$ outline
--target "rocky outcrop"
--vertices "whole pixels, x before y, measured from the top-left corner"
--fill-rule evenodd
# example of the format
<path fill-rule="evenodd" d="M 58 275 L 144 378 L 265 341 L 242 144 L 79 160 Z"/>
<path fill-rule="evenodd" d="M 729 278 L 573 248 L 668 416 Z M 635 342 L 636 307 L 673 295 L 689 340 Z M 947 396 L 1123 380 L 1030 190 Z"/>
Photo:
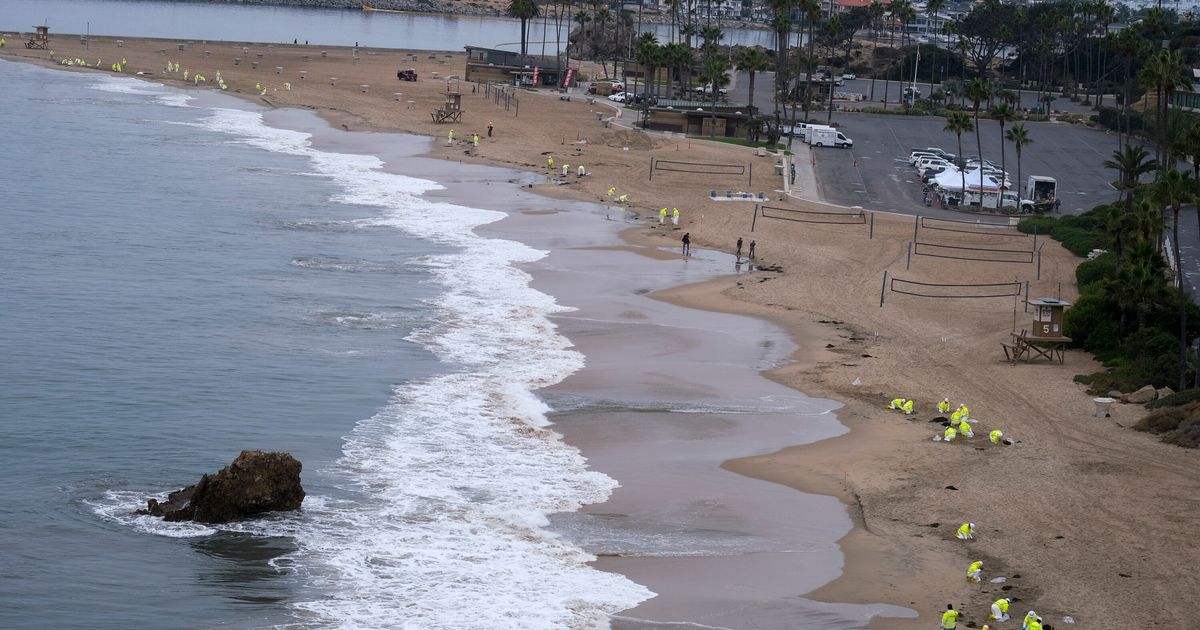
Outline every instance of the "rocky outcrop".
<path fill-rule="evenodd" d="M 1157 390 L 1151 385 L 1147 385 L 1132 393 L 1126 395 L 1124 398 L 1126 402 L 1134 404 L 1142 404 L 1151 402 L 1157 398 Z"/>
<path fill-rule="evenodd" d="M 204 475 L 198 483 L 170 494 L 165 502 L 149 499 L 145 510 L 137 510 L 138 514 L 158 516 L 167 521 L 194 521 L 211 524 L 228 522 L 268 512 L 294 510 L 301 507 L 305 494 L 300 482 L 301 463 L 287 453 L 256 451 L 244 451 L 229 465 L 213 475 Z"/>

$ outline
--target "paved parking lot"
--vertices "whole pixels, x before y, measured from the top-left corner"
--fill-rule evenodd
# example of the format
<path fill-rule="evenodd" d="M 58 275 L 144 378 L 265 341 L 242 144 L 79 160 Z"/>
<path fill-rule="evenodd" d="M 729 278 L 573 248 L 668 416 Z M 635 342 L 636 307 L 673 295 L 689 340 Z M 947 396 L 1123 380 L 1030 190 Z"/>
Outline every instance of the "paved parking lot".
<path fill-rule="evenodd" d="M 857 93 L 872 101 L 856 103 L 857 107 L 883 107 L 882 100 L 885 94 L 885 81 L 876 79 L 875 83 L 874 98 L 870 99 L 871 93 L 871 82 L 868 78 L 846 81 L 843 86 L 837 87 L 835 91 Z M 756 73 L 755 82 L 755 105 L 761 112 L 774 112 L 774 72 Z M 729 90 L 729 101 L 737 103 L 746 103 L 748 99 L 748 73 L 734 72 Z M 1060 97 L 1051 104 L 1053 110 L 1075 113 L 1094 113 L 1090 108 Z M 889 108 L 900 108 L 899 99 L 904 87 L 910 86 L 911 82 L 901 85 L 896 81 L 891 81 L 887 91 Z M 1037 92 L 1021 91 L 1021 107 L 1032 108 L 1037 105 Z M 932 86 L 927 83 L 917 82 L 917 87 L 926 98 L 932 93 Z M 1105 104 L 1112 107 L 1114 103 L 1111 97 L 1106 97 Z M 824 117 L 824 110 L 811 115 Z"/>
<path fill-rule="evenodd" d="M 957 154 L 956 136 L 944 130 L 945 119 L 937 117 L 914 117 L 834 113 L 834 120 L 845 134 L 854 140 L 853 149 L 815 148 L 811 151 L 819 190 L 824 200 L 841 205 L 856 205 L 890 211 L 935 214 L 923 206 L 921 185 L 916 171 L 906 160 L 913 148 L 938 147 Z M 1023 150 L 1021 179 L 1032 175 L 1044 175 L 1056 178 L 1062 213 L 1076 214 L 1116 199 L 1119 193 L 1109 184 L 1117 175 L 1101 165 L 1117 147 L 1117 136 L 1061 123 L 1025 123 L 1033 142 Z M 980 119 L 983 157 L 1000 164 L 999 124 Z M 1016 156 L 1011 144 L 1006 142 L 1007 161 L 1006 168 L 1017 187 Z M 963 151 L 968 157 L 976 154 L 975 134 L 963 135 Z"/>

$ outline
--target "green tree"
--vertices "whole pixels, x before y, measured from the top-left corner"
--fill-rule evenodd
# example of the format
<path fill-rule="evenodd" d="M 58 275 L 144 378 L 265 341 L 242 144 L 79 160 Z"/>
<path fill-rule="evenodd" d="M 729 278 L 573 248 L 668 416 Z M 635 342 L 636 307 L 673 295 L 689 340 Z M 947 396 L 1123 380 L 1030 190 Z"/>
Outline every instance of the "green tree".
<path fill-rule="evenodd" d="M 1156 170 L 1157 164 L 1149 155 L 1145 148 L 1139 145 L 1126 144 L 1123 149 L 1113 151 L 1111 158 L 1103 162 L 1104 167 L 1118 172 L 1119 178 L 1117 187 L 1124 197 L 1127 212 L 1132 210 L 1133 192 L 1139 185 L 1141 177 Z"/>
<path fill-rule="evenodd" d="M 737 62 L 738 69 L 748 73 L 748 88 L 749 106 L 753 109 L 754 103 L 756 73 L 768 70 L 771 66 L 771 60 L 765 49 L 758 45 L 742 49 Z"/>
<path fill-rule="evenodd" d="M 1002 164 L 1001 162 L 1002 180 L 1005 176 L 1006 170 L 1006 155 L 1004 141 L 1006 137 L 1005 128 L 1008 123 L 1017 119 L 1016 111 L 1006 103 L 1001 103 L 992 108 L 991 117 L 997 121 L 1000 129 L 1001 152 Z M 1000 208 L 1002 204 L 1002 194 L 997 200 L 996 208 Z M 1018 175 L 1017 187 L 1020 191 L 1020 182 Z M 1001 181 L 1001 189 L 1004 190 L 1004 183 Z"/>
<path fill-rule="evenodd" d="M 969 132 L 976 129 L 971 119 L 964 112 L 951 112 L 947 119 L 947 123 L 944 129 L 956 135 L 958 148 L 958 156 L 962 157 L 962 142 L 961 137 L 964 132 Z M 960 184 L 962 188 L 960 195 L 960 205 L 965 199 L 965 168 L 960 170 Z"/>
<path fill-rule="evenodd" d="M 867 8 L 873 33 L 873 42 L 871 54 L 871 62 L 875 61 L 879 38 L 879 33 L 882 23 L 882 19 L 886 12 L 886 6 L 879 0 L 872 0 Z M 869 100 L 874 101 L 874 93 L 876 74 L 872 68 L 871 74 L 871 78 Z"/>
<path fill-rule="evenodd" d="M 710 129 L 711 136 L 716 126 L 716 114 L 717 102 L 722 88 L 729 84 L 728 67 L 726 60 L 718 55 L 714 55 L 708 59 L 705 63 L 703 71 L 703 77 L 707 84 L 711 85 L 712 101 L 712 125 Z"/>
<path fill-rule="evenodd" d="M 927 25 L 931 26 L 940 25 L 940 11 L 945 8 L 946 0 L 927 0 L 925 7 L 925 11 L 927 18 Z M 930 80 L 931 85 L 936 83 L 936 73 L 938 65 L 936 57 L 937 51 L 941 48 L 938 44 L 939 40 L 939 34 L 935 30 L 934 35 L 934 57 Z"/>
<path fill-rule="evenodd" d="M 981 139 L 980 135 L 979 114 L 981 105 L 988 97 L 989 91 L 988 84 L 983 80 L 979 78 L 974 78 L 966 86 L 964 90 L 965 97 L 972 101 L 974 114 L 974 129 L 977 141 L 977 152 L 979 160 L 979 166 L 982 172 L 983 161 Z M 965 189 L 964 191 L 964 201 L 965 199 Z"/>
<path fill-rule="evenodd" d="M 1172 209 L 1173 216 L 1172 233 L 1172 243 L 1176 272 L 1176 284 L 1181 294 L 1185 293 L 1179 242 L 1179 216 L 1183 205 L 1193 203 L 1195 199 L 1195 185 L 1191 173 L 1171 168 L 1165 171 L 1160 170 L 1154 185 L 1154 197 L 1157 202 Z M 1179 346 L 1180 356 L 1179 389 L 1181 391 L 1186 388 L 1186 357 L 1187 349 L 1186 304 L 1188 300 L 1181 295 L 1179 302 Z"/>
<path fill-rule="evenodd" d="M 1132 313 L 1136 317 L 1139 329 L 1145 328 L 1147 316 L 1154 310 L 1157 305 L 1167 300 L 1167 289 L 1162 270 L 1161 258 L 1152 244 L 1145 241 L 1138 241 L 1130 246 L 1126 261 L 1118 271 L 1116 280 L 1109 285 L 1108 289 L 1115 299 L 1121 312 L 1121 331 L 1125 329 L 1128 314 Z"/>
<path fill-rule="evenodd" d="M 521 26 L 521 55 L 525 57 L 528 53 L 528 20 L 535 18 L 539 15 L 539 8 L 535 0 L 510 0 L 507 11 L 509 15 L 520 20 Z"/>
<path fill-rule="evenodd" d="M 1004 138 L 1013 143 L 1017 159 L 1017 175 L 1016 184 L 1018 192 L 1018 198 L 1020 198 L 1023 184 L 1022 176 L 1022 156 L 1023 148 L 1033 143 L 1023 123 L 1015 123 L 1005 134 Z"/>
<path fill-rule="evenodd" d="M 635 47 L 635 59 L 639 65 L 643 76 L 644 85 L 643 94 L 647 100 L 651 97 L 657 66 L 661 57 L 661 51 L 656 37 L 651 31 L 640 34 Z"/>

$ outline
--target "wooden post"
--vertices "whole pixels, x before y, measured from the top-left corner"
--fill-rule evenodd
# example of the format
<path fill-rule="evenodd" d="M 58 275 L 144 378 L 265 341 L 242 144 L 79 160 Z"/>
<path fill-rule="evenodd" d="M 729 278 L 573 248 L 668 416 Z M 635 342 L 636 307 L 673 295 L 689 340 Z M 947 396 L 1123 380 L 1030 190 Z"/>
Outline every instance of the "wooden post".
<path fill-rule="evenodd" d="M 753 168 L 753 163 L 749 163 L 749 168 L 748 187 L 752 186 Z"/>
<path fill-rule="evenodd" d="M 654 166 L 654 158 L 652 157 L 650 158 L 649 177 L 649 181 L 652 181 Z"/>
<path fill-rule="evenodd" d="M 921 217 L 920 215 L 916 215 L 914 223 L 914 235 L 912 240 L 915 242 L 917 239 L 918 230 L 919 224 Z"/>
<path fill-rule="evenodd" d="M 874 212 L 870 212 L 869 235 L 869 239 L 873 239 L 874 217 Z"/>
<path fill-rule="evenodd" d="M 754 212 L 752 216 L 752 223 L 751 232 L 754 232 L 757 218 L 759 210 L 759 204 L 756 204 L 754 208 Z"/>
<path fill-rule="evenodd" d="M 1036 275 L 1037 280 L 1040 280 L 1041 262 L 1041 252 L 1040 248 L 1037 252 L 1037 277 Z"/>
<path fill-rule="evenodd" d="M 1025 283 L 1025 307 L 1024 309 L 1026 313 L 1028 313 L 1029 307 L 1028 302 L 1030 287 L 1030 282 L 1027 280 Z M 1015 326 L 1014 329 L 1015 331 Z"/>
<path fill-rule="evenodd" d="M 883 274 L 883 280 L 881 288 L 880 301 L 880 308 L 882 308 L 884 304 L 888 273 L 886 269 Z"/>
<path fill-rule="evenodd" d="M 908 250 L 906 264 L 906 270 L 910 270 L 911 266 L 911 262 L 913 246 L 913 241 L 909 241 L 908 246 Z"/>

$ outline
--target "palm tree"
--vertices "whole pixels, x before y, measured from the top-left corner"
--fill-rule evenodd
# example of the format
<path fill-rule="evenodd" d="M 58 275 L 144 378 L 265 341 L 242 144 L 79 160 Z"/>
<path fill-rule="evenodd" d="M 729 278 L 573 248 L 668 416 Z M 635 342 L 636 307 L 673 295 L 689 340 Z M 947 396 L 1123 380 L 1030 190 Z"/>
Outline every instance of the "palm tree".
<path fill-rule="evenodd" d="M 717 101 L 722 88 L 729 84 L 728 67 L 726 60 L 718 55 L 713 55 L 707 61 L 704 66 L 703 77 L 707 84 L 711 85 L 712 99 L 712 118 L 713 122 L 710 128 L 710 135 L 712 135 L 716 124 L 716 113 Z"/>
<path fill-rule="evenodd" d="M 771 60 L 765 49 L 758 45 L 742 49 L 738 58 L 737 65 L 739 69 L 748 73 L 748 90 L 749 104 L 752 112 L 754 105 L 755 83 L 756 73 L 768 70 L 771 66 Z"/>
<path fill-rule="evenodd" d="M 926 7 L 927 25 L 932 25 L 938 21 L 939 13 L 945 7 L 946 0 L 927 0 Z M 934 55 L 933 72 L 930 78 L 931 86 L 936 83 L 936 71 L 937 67 L 936 58 L 938 40 L 935 34 L 934 43 Z"/>
<path fill-rule="evenodd" d="M 886 12 L 886 7 L 878 0 L 872 0 L 868 6 L 868 10 L 871 24 L 874 32 L 871 59 L 872 64 L 874 63 L 879 37 L 879 29 L 881 25 L 881 21 Z M 875 73 L 872 68 L 869 100 L 874 101 Z"/>
<path fill-rule="evenodd" d="M 815 39 L 815 25 L 821 16 L 821 3 L 817 0 L 797 0 L 798 6 L 805 15 L 807 20 L 808 52 L 806 62 L 806 86 L 803 104 L 804 117 L 807 122 L 811 104 L 811 87 L 813 70 Z"/>
<path fill-rule="evenodd" d="M 635 49 L 635 59 L 640 67 L 645 82 L 643 93 L 648 99 L 654 79 L 654 72 L 660 56 L 659 50 L 660 48 L 656 36 L 651 32 L 644 32 L 639 36 Z"/>
<path fill-rule="evenodd" d="M 1200 122 L 1194 122 L 1178 137 L 1177 145 L 1173 153 L 1178 155 L 1185 156 L 1191 164 L 1193 168 L 1194 179 L 1200 182 Z"/>
<path fill-rule="evenodd" d="M 1146 60 L 1145 66 L 1139 76 L 1145 86 L 1153 86 L 1156 90 L 1156 126 L 1158 130 L 1159 159 L 1160 167 L 1166 169 L 1171 161 L 1170 148 L 1168 140 L 1166 119 L 1170 101 L 1176 89 L 1188 89 L 1191 85 L 1191 78 L 1183 61 L 1181 52 L 1164 50 Z"/>
<path fill-rule="evenodd" d="M 1116 280 L 1109 286 L 1121 312 L 1121 330 L 1126 328 L 1127 313 L 1132 312 L 1136 314 L 1139 329 L 1145 327 L 1147 315 L 1152 311 L 1155 305 L 1166 299 L 1166 288 L 1163 279 L 1161 258 L 1151 242 L 1139 239 L 1129 249 L 1128 260 L 1118 272 Z"/>
<path fill-rule="evenodd" d="M 1161 208 L 1155 206 L 1151 200 L 1144 198 L 1139 201 L 1133 212 L 1133 228 L 1138 239 L 1152 244 L 1156 253 L 1159 251 L 1162 242 L 1161 235 L 1165 227 L 1165 220 Z"/>
<path fill-rule="evenodd" d="M 958 155 L 962 157 L 962 146 L 961 135 L 965 132 L 969 132 L 975 129 L 974 125 L 971 120 L 964 112 L 951 112 L 947 119 L 947 123 L 944 129 L 955 134 L 957 138 L 958 148 Z M 960 193 L 960 205 L 965 199 L 965 168 L 960 170 L 960 175 L 962 191 Z"/>
<path fill-rule="evenodd" d="M 950 79 L 945 79 L 942 83 L 941 88 L 945 93 L 948 105 L 954 101 L 959 100 L 961 106 L 961 99 L 963 95 L 963 84 L 961 81 Z"/>
<path fill-rule="evenodd" d="M 977 142 L 977 149 L 979 160 L 979 165 L 982 173 L 983 160 L 980 133 L 979 118 L 979 114 L 981 103 L 987 99 L 989 91 L 987 84 L 981 78 L 974 78 L 966 86 L 964 90 L 965 96 L 973 102 L 974 114 L 974 126 Z"/>
<path fill-rule="evenodd" d="M 1028 133 L 1023 123 L 1015 123 L 1005 134 L 1004 138 L 1014 144 L 1017 160 L 1017 177 L 1016 181 L 1018 192 L 1019 199 L 1022 183 L 1021 175 L 1022 171 L 1021 167 L 1022 153 L 1023 148 L 1033 142 Z"/>
<path fill-rule="evenodd" d="M 1138 186 L 1141 177 L 1156 170 L 1157 164 L 1149 155 L 1146 149 L 1140 145 L 1127 144 L 1123 149 L 1113 151 L 1111 158 L 1103 162 L 1104 167 L 1118 172 L 1120 177 L 1117 188 L 1124 196 L 1126 211 L 1132 211 L 1133 192 Z"/>
<path fill-rule="evenodd" d="M 539 8 L 535 0 L 510 0 L 507 11 L 510 16 L 520 19 L 521 25 L 521 54 L 524 58 L 528 53 L 527 42 L 528 28 L 528 20 L 535 18 L 539 15 Z"/>
<path fill-rule="evenodd" d="M 1002 173 L 1001 178 L 1006 177 L 1006 155 L 1004 143 L 1005 137 L 1005 128 L 1006 124 L 1015 120 L 1017 116 L 1015 110 L 1006 103 L 1001 103 L 992 108 L 991 117 L 999 123 L 1001 144 L 1001 154 L 1002 160 L 1001 169 Z M 1003 180 L 1001 183 L 1001 194 L 997 200 L 996 208 L 1000 209 L 1005 188 Z M 1020 181 L 1018 176 L 1017 184 L 1019 191 Z"/>
<path fill-rule="evenodd" d="M 1186 389 L 1186 360 L 1187 344 L 1185 287 L 1182 270 L 1183 266 L 1180 256 L 1179 233 L 1179 218 L 1182 205 L 1195 202 L 1195 184 L 1191 173 L 1171 168 L 1167 170 L 1160 170 L 1154 185 L 1154 198 L 1159 204 L 1170 207 L 1173 213 L 1172 236 L 1172 246 L 1176 269 L 1175 280 L 1180 293 L 1179 308 L 1180 371 L 1179 376 L 1179 391 Z"/>

